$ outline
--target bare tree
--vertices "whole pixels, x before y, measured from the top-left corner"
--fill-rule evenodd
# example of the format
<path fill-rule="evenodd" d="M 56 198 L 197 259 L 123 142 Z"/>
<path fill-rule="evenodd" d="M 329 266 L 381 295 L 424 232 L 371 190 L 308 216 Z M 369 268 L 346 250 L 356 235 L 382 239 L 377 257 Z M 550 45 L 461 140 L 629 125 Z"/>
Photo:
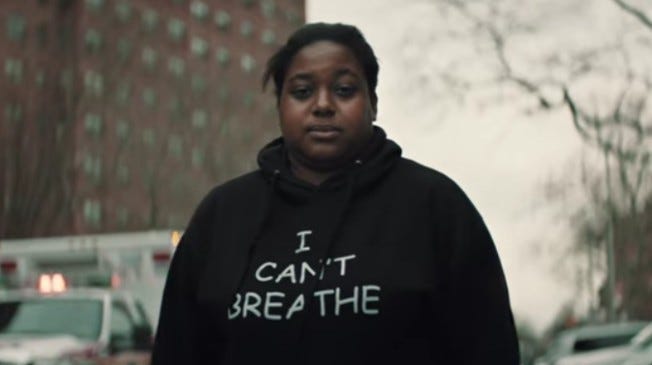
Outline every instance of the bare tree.
<path fill-rule="evenodd" d="M 527 96 L 536 103 L 533 108 L 542 112 L 562 108 L 567 110 L 575 129 L 585 143 L 600 154 L 603 167 L 602 183 L 593 188 L 593 207 L 606 213 L 600 215 L 607 230 L 596 230 L 586 220 L 579 233 L 592 263 L 596 240 L 602 240 L 606 251 L 608 279 L 607 285 L 608 317 L 615 317 L 614 293 L 617 280 L 634 284 L 647 269 L 645 258 L 650 255 L 645 244 L 645 228 L 641 219 L 642 203 L 650 193 L 650 155 L 652 151 L 652 115 L 648 106 L 652 84 L 652 72 L 647 65 L 652 52 L 652 21 L 648 15 L 652 9 L 649 4 L 623 0 L 612 0 L 612 8 L 620 11 L 619 26 L 615 26 L 609 37 L 594 42 L 576 43 L 562 50 L 553 48 L 544 53 L 530 46 L 538 43 L 544 49 L 546 37 L 553 39 L 552 44 L 561 44 L 569 34 L 548 35 L 555 27 L 548 24 L 587 5 L 583 1 L 533 2 L 528 12 L 518 2 L 507 0 L 492 1 L 430 0 L 440 13 L 456 21 L 454 36 L 475 47 L 476 59 L 456 60 L 429 74 L 429 81 L 441 84 L 453 93 L 462 94 L 481 88 L 508 86 L 517 93 Z M 458 63 L 481 62 L 490 70 L 489 76 L 479 79 Z M 626 269 L 616 267 L 615 255 L 631 249 L 636 260 L 628 263 Z M 633 300 L 635 286 L 625 289 L 623 301 Z M 627 222 L 627 235 L 621 228 Z M 590 20 L 583 27 L 592 27 Z"/>

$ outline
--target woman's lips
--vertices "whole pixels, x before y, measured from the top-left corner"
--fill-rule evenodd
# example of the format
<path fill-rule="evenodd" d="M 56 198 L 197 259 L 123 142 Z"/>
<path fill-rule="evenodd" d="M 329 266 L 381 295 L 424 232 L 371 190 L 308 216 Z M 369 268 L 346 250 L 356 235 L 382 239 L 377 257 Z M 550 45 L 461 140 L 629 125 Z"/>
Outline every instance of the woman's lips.
<path fill-rule="evenodd" d="M 312 125 L 307 128 L 308 133 L 312 138 L 319 139 L 332 139 L 336 137 L 341 133 L 341 129 L 331 125 Z"/>

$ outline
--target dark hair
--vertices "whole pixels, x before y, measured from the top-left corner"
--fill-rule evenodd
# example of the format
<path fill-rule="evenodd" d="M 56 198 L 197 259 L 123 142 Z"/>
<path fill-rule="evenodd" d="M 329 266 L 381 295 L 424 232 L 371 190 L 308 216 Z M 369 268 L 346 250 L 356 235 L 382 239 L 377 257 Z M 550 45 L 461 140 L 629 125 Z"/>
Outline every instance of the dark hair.
<path fill-rule="evenodd" d="M 375 105 L 377 98 L 376 90 L 379 67 L 378 62 L 372 48 L 367 42 L 361 32 L 354 26 L 338 23 L 333 24 L 323 23 L 311 23 L 303 26 L 294 32 L 283 46 L 268 60 L 266 69 L 263 75 L 262 83 L 264 90 L 270 79 L 274 81 L 276 97 L 279 101 L 287 70 L 295 54 L 304 47 L 318 41 L 332 41 L 347 47 L 351 50 L 364 70 L 366 80 L 372 101 Z"/>

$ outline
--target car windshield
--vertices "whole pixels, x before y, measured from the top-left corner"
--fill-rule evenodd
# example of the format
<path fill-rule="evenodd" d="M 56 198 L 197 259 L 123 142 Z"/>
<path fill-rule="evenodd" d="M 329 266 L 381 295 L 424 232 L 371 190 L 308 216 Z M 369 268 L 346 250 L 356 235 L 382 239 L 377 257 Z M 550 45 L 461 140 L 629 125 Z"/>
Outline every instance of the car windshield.
<path fill-rule="evenodd" d="M 60 334 L 66 334 L 88 340 L 95 340 L 99 337 L 102 319 L 102 301 L 98 299 L 75 299 L 53 298 L 42 298 L 17 301 L 0 302 L 0 335 L 15 334 L 35 334 L 39 335 Z"/>

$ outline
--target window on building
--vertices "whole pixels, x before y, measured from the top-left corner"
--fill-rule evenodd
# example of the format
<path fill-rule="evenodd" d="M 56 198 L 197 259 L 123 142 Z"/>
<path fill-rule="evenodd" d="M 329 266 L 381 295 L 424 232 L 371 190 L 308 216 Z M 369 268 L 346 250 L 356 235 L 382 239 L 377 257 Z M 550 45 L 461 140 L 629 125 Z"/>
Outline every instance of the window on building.
<path fill-rule="evenodd" d="M 197 57 L 205 57 L 208 53 L 208 47 L 209 49 L 208 43 L 205 39 L 198 37 L 194 37 L 191 39 L 191 43 L 190 45 L 192 54 Z"/>
<path fill-rule="evenodd" d="M 46 23 L 42 22 L 42 23 L 38 24 L 36 30 L 36 35 L 37 43 L 39 47 L 43 48 L 47 47 L 48 41 L 48 28 Z"/>
<path fill-rule="evenodd" d="M 178 77 L 184 76 L 183 75 L 185 71 L 185 64 L 184 60 L 178 57 L 170 57 L 168 61 L 168 68 L 169 72 Z"/>
<path fill-rule="evenodd" d="M 116 126 L 116 135 L 119 141 L 124 142 L 128 139 L 129 135 L 129 125 L 127 121 L 121 119 L 117 121 Z"/>
<path fill-rule="evenodd" d="M 192 126 L 198 129 L 202 129 L 205 128 L 208 123 L 208 115 L 206 111 L 202 109 L 198 109 L 193 112 L 192 117 Z"/>
<path fill-rule="evenodd" d="M 100 156 L 94 155 L 88 153 L 84 155 L 83 168 L 86 175 L 92 182 L 96 184 L 100 183 L 102 176 L 102 162 Z"/>
<path fill-rule="evenodd" d="M 96 72 L 90 70 L 85 72 L 84 79 L 84 83 L 86 91 L 91 94 L 98 97 L 103 95 L 103 90 L 104 82 L 102 75 Z"/>
<path fill-rule="evenodd" d="M 5 73 L 8 79 L 14 83 L 18 83 L 22 82 L 23 76 L 23 65 L 22 60 L 9 58 L 5 60 Z"/>
<path fill-rule="evenodd" d="M 85 129 L 88 134 L 96 137 L 101 135 L 102 131 L 102 119 L 99 115 L 90 113 L 86 115 L 84 121 Z"/>
<path fill-rule="evenodd" d="M 115 94 L 116 100 L 116 101 L 119 105 L 123 105 L 123 106 L 127 104 L 130 98 L 131 92 L 131 87 L 129 82 L 127 81 L 122 81 L 118 83 Z"/>
<path fill-rule="evenodd" d="M 36 72 L 35 77 L 35 83 L 38 88 L 42 88 L 45 84 L 45 72 L 42 70 L 40 70 Z"/>
<path fill-rule="evenodd" d="M 90 225 L 96 227 L 96 228 L 100 226 L 102 217 L 102 208 L 101 204 L 98 200 L 92 199 L 85 199 L 83 207 L 83 213 L 85 221 Z"/>
<path fill-rule="evenodd" d="M 154 107 L 156 103 L 156 91 L 151 88 L 145 88 L 142 93 L 142 99 L 145 106 L 150 107 Z"/>
<path fill-rule="evenodd" d="M 145 30 L 149 31 L 153 31 L 156 27 L 158 24 L 159 18 L 158 14 L 155 10 L 151 9 L 145 9 L 142 14 L 142 22 Z"/>
<path fill-rule="evenodd" d="M 243 96 L 243 105 L 247 108 L 252 108 L 255 100 L 253 92 L 249 91 L 246 91 Z"/>
<path fill-rule="evenodd" d="M 291 25 L 294 26 L 298 26 L 301 20 L 301 19 L 298 13 L 293 9 L 288 9 L 285 14 L 287 22 Z"/>
<path fill-rule="evenodd" d="M 128 225 L 129 217 L 129 212 L 127 208 L 121 206 L 116 209 L 116 222 L 119 228 L 124 228 Z"/>
<path fill-rule="evenodd" d="M 250 7 L 254 5 L 255 1 L 256 0 L 241 0 L 242 4 L 246 7 Z"/>
<path fill-rule="evenodd" d="M 21 41 L 24 39 L 26 31 L 26 22 L 24 16 L 19 14 L 14 13 L 9 15 L 6 19 L 6 29 L 8 38 L 13 41 Z"/>
<path fill-rule="evenodd" d="M 241 62 L 240 62 L 242 70 L 248 73 L 252 72 L 255 68 L 256 66 L 256 62 L 255 58 L 248 54 L 244 54 L 241 58 Z"/>
<path fill-rule="evenodd" d="M 118 40 L 117 45 L 117 53 L 120 60 L 123 61 L 127 60 L 131 54 L 132 49 L 132 45 L 130 41 L 127 39 L 122 38 Z"/>
<path fill-rule="evenodd" d="M 151 70 L 152 69 L 156 66 L 157 58 L 158 60 L 158 55 L 156 51 L 152 48 L 147 46 L 142 49 L 141 55 L 141 59 L 145 67 Z"/>
<path fill-rule="evenodd" d="M 215 23 L 219 29 L 223 30 L 224 31 L 228 30 L 231 24 L 231 17 L 228 12 L 224 11 L 219 11 L 215 14 L 214 19 Z"/>
<path fill-rule="evenodd" d="M 261 3 L 261 10 L 263 14 L 266 18 L 271 18 L 275 15 L 276 9 L 276 5 L 274 1 L 275 0 L 262 0 Z"/>
<path fill-rule="evenodd" d="M 69 92 L 72 88 L 72 84 L 73 80 L 72 75 L 72 71 L 69 69 L 64 69 L 60 74 L 60 84 L 63 89 Z"/>
<path fill-rule="evenodd" d="M 147 128 L 143 130 L 142 134 L 142 138 L 144 145 L 150 148 L 154 146 L 155 142 L 155 135 L 154 131 L 150 128 Z"/>
<path fill-rule="evenodd" d="M 95 29 L 88 29 L 85 33 L 84 38 L 84 42 L 87 50 L 91 52 L 96 52 L 100 50 L 103 42 L 103 38 L 101 33 Z"/>
<path fill-rule="evenodd" d="M 261 38 L 261 42 L 266 45 L 271 45 L 275 44 L 276 40 L 276 38 L 275 34 L 272 30 L 268 29 L 267 29 L 262 33 Z"/>
<path fill-rule="evenodd" d="M 117 164 L 116 169 L 116 176 L 117 180 L 121 185 L 125 185 L 129 183 L 130 174 L 128 166 L 121 162 Z"/>
<path fill-rule="evenodd" d="M 183 152 L 183 147 L 181 138 L 177 135 L 170 135 L 168 141 L 168 151 L 170 155 L 177 159 L 181 157 Z"/>
<path fill-rule="evenodd" d="M 201 93 L 205 91 L 207 87 L 207 83 L 206 79 L 203 75 L 195 74 L 191 76 L 191 89 L 196 93 Z"/>
<path fill-rule="evenodd" d="M 89 9 L 93 11 L 97 12 L 101 10 L 104 4 L 104 0 L 86 0 L 86 4 Z"/>
<path fill-rule="evenodd" d="M 171 37 L 175 40 L 180 40 L 184 37 L 185 31 L 185 23 L 181 20 L 175 18 L 168 20 L 168 31 Z"/>
<path fill-rule="evenodd" d="M 215 53 L 216 59 L 219 64 L 223 66 L 225 66 L 229 64 L 230 56 L 229 50 L 225 47 L 219 47 L 216 51 Z"/>
<path fill-rule="evenodd" d="M 21 105 L 17 104 L 9 104 L 5 106 L 5 120 L 12 123 L 21 122 L 23 114 Z"/>
<path fill-rule="evenodd" d="M 131 17 L 132 13 L 132 9 L 130 4 L 126 1 L 121 1 L 116 4 L 115 9 L 116 14 L 117 18 L 121 21 L 128 21 Z"/>
<path fill-rule="evenodd" d="M 203 150 L 199 147 L 195 147 L 192 151 L 191 162 L 193 167 L 195 168 L 199 168 L 203 167 L 204 162 L 205 158 L 205 154 Z"/>
<path fill-rule="evenodd" d="M 209 13 L 209 9 L 206 3 L 202 1 L 196 0 L 191 2 L 190 7 L 190 11 L 193 16 L 197 19 L 202 21 L 206 19 L 208 17 Z"/>
<path fill-rule="evenodd" d="M 240 32 L 242 36 L 247 37 L 251 36 L 253 33 L 254 29 L 253 25 L 251 21 L 246 20 L 241 23 L 240 28 Z"/>

